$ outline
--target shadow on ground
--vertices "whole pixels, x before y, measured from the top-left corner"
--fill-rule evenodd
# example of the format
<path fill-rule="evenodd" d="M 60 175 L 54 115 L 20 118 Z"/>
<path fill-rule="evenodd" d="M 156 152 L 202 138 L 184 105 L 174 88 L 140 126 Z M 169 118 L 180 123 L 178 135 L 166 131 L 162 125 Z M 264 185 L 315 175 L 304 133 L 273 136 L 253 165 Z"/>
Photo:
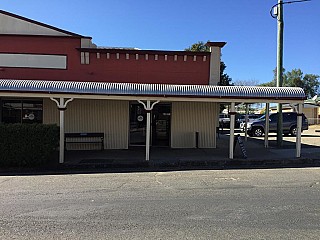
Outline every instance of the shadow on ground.
<path fill-rule="evenodd" d="M 213 149 L 175 149 L 160 147 L 152 147 L 150 150 L 150 161 L 145 161 L 145 147 L 134 147 L 124 150 L 108 150 L 70 151 L 66 152 L 64 164 L 59 164 L 58 161 L 39 168 L 24 168 L 0 169 L 0 175 L 27 175 L 60 174 L 74 174 L 107 173 L 142 172 L 164 171 L 195 170 L 238 169 L 273 168 L 298 167 L 320 167 L 320 147 L 306 144 L 302 144 L 301 154 L 301 158 L 295 158 L 295 142 L 284 139 L 282 148 L 277 148 L 276 140 L 269 140 L 269 148 L 264 148 L 264 138 L 248 138 L 246 142 L 242 136 L 247 157 L 245 159 L 238 143 L 234 149 L 234 159 L 229 159 L 229 135 L 222 133 L 217 139 L 217 148 Z"/>

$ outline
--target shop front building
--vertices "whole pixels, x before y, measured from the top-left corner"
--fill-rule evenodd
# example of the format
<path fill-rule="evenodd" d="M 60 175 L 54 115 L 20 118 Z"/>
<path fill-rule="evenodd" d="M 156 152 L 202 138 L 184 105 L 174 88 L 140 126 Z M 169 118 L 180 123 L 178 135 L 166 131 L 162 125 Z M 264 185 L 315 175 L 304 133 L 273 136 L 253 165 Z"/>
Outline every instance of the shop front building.
<path fill-rule="evenodd" d="M 236 102 L 250 103 L 255 102 L 285 102 L 301 104 L 305 97 L 302 89 L 296 88 L 227 87 L 217 86 L 220 78 L 220 58 L 225 42 L 207 42 L 211 52 L 164 51 L 154 50 L 143 50 L 131 48 L 109 48 L 97 47 L 89 37 L 76 34 L 4 11 L 0 11 L 0 105 L 0 118 L 2 123 L 31 123 L 58 124 L 60 128 L 60 162 L 63 162 L 64 140 L 64 133 L 98 132 L 104 134 L 104 149 L 125 149 L 136 146 L 146 146 L 146 159 L 149 160 L 148 151 L 149 146 L 177 148 L 216 148 L 219 107 L 221 103 L 231 103 L 231 121 L 234 121 L 234 106 Z M 75 144 L 68 147 L 75 150 L 92 148 L 91 144 Z M 230 148 L 229 157 L 233 158 L 232 148 L 234 131 L 231 126 L 230 133 Z"/>

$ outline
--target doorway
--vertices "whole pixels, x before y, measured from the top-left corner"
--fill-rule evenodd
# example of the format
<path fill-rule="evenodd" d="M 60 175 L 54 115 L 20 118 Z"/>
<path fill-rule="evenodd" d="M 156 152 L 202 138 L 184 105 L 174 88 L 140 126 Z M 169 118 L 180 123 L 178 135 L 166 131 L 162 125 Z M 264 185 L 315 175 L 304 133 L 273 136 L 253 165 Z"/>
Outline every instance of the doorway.
<path fill-rule="evenodd" d="M 154 106 L 154 108 L 152 112 L 152 124 L 151 122 L 152 130 L 152 145 L 155 146 L 166 146 L 166 147 L 170 146 L 170 142 L 171 116 L 171 105 L 169 104 L 159 104 Z"/>
<path fill-rule="evenodd" d="M 151 113 L 151 146 L 170 146 L 171 119 L 171 104 L 165 103 L 160 103 L 155 105 Z M 146 125 L 147 113 L 143 106 L 139 103 L 130 103 L 129 112 L 130 123 L 129 130 L 129 146 L 145 146 L 146 142 Z"/>

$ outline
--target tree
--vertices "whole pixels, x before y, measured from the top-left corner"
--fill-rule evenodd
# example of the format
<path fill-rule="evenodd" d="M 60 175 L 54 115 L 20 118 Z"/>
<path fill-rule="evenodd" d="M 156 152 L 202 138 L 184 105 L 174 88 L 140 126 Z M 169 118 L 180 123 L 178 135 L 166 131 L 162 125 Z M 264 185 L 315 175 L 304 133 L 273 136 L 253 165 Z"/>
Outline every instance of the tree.
<path fill-rule="evenodd" d="M 226 68 L 226 66 L 224 62 L 222 61 L 220 61 L 220 78 L 219 85 L 222 86 L 233 86 L 234 84 L 232 82 L 232 78 L 228 77 L 230 76 L 224 72 Z"/>
<path fill-rule="evenodd" d="M 277 69 L 274 69 L 273 72 L 273 80 L 269 82 L 260 84 L 259 86 L 272 87 L 276 87 L 277 85 Z M 285 73 L 285 69 L 283 68 L 282 72 Z M 286 76 L 283 76 L 283 81 L 285 77 Z"/>
<path fill-rule="evenodd" d="M 302 81 L 303 81 L 303 88 L 307 97 L 310 98 L 314 97 L 317 94 L 319 94 L 320 86 L 319 77 L 318 75 L 310 74 L 305 74 Z"/>
<path fill-rule="evenodd" d="M 224 62 L 222 60 L 220 63 L 220 80 L 218 84 L 218 85 L 223 86 L 230 86 L 234 85 L 232 82 L 232 78 L 228 77 L 230 76 L 224 72 L 226 68 L 226 66 Z M 199 41 L 199 42 L 193 44 L 189 47 L 185 49 L 185 51 L 200 52 L 209 52 L 210 50 L 210 49 L 203 41 Z"/>
<path fill-rule="evenodd" d="M 259 85 L 259 81 L 255 79 L 251 79 L 249 80 L 238 80 L 234 81 L 234 85 L 237 86 L 255 86 Z"/>
<path fill-rule="evenodd" d="M 185 49 L 185 51 L 200 52 L 209 52 L 210 50 L 208 46 L 206 45 L 205 44 L 203 41 L 199 41 L 199 42 L 193 44 L 189 47 Z"/>
<path fill-rule="evenodd" d="M 303 75 L 303 73 L 301 69 L 294 69 L 286 73 L 284 68 L 283 71 L 283 85 L 281 86 L 288 87 L 302 87 L 305 93 L 308 98 L 312 98 L 314 96 L 318 93 L 320 87 L 319 76 L 314 74 L 307 74 Z M 276 86 L 276 68 L 274 71 L 274 77 L 272 81 L 259 85 L 262 86 Z"/>

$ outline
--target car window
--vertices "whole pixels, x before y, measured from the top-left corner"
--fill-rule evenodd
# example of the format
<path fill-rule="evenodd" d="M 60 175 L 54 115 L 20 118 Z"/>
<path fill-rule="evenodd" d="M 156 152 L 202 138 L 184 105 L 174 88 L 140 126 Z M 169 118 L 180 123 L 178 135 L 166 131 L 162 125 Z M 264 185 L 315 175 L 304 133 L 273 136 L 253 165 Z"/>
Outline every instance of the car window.
<path fill-rule="evenodd" d="M 276 121 L 277 119 L 277 114 L 271 114 L 269 117 L 270 120 L 272 121 Z"/>
<path fill-rule="evenodd" d="M 284 121 L 294 121 L 298 118 L 297 117 L 296 113 L 292 112 L 293 113 L 288 113 L 284 114 L 284 118 L 283 116 Z"/>

